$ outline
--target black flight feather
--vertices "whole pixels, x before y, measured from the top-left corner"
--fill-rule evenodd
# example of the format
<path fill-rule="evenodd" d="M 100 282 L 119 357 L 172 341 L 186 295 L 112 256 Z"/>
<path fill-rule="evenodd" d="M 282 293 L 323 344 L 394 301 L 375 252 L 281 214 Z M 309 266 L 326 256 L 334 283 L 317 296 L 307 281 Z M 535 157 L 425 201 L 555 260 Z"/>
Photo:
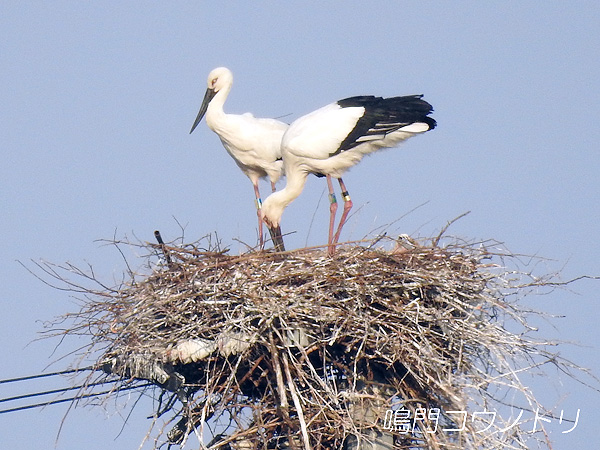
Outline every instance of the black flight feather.
<path fill-rule="evenodd" d="M 436 121 L 427 115 L 434 110 L 429 103 L 422 99 L 422 95 L 405 96 L 386 98 L 371 96 L 360 96 L 347 98 L 336 102 L 342 107 L 362 107 L 366 110 L 363 115 L 357 122 L 354 128 L 341 143 L 339 148 L 329 156 L 334 156 L 340 152 L 354 148 L 367 140 L 359 140 L 363 137 L 380 136 L 382 140 L 387 134 L 416 122 L 422 122 L 429 125 L 429 129 L 433 129 L 436 125 Z"/>

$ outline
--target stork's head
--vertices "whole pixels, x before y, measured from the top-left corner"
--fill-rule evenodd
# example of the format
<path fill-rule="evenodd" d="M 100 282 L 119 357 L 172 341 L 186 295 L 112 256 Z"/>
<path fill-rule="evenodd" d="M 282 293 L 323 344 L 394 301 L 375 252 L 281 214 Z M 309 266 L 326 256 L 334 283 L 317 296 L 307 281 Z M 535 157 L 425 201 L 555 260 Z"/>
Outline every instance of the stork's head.
<path fill-rule="evenodd" d="M 218 67 L 210 72 L 207 79 L 207 90 L 210 90 L 216 93 L 225 88 L 230 88 L 233 82 L 233 75 L 231 71 L 227 68 L 223 67 Z"/>
<path fill-rule="evenodd" d="M 209 105 L 218 92 L 222 92 L 225 97 L 231 88 L 233 81 L 233 75 L 231 71 L 224 67 L 219 67 L 211 71 L 207 79 L 207 88 L 199 111 L 195 121 L 191 129 L 190 134 L 191 134 L 200 122 L 207 111 Z M 221 101 L 225 101 L 223 97 Z"/>
<path fill-rule="evenodd" d="M 264 201 L 260 210 L 263 221 L 269 227 L 279 227 L 282 215 L 287 203 L 282 201 L 284 194 L 283 195 L 284 189 L 270 194 Z"/>
<path fill-rule="evenodd" d="M 260 212 L 262 220 L 265 223 L 269 230 L 275 249 L 279 251 L 285 251 L 280 225 L 281 217 L 286 206 L 279 201 L 278 196 L 280 191 L 272 194 L 266 199 L 262 205 Z"/>

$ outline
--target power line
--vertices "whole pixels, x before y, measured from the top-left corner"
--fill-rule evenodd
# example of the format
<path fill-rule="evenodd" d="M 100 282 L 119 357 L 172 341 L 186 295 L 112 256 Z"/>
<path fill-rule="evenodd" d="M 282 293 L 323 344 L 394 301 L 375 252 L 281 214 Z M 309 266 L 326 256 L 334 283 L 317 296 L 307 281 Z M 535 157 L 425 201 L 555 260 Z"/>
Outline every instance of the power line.
<path fill-rule="evenodd" d="M 112 381 L 107 381 L 91 383 L 85 385 L 56 389 L 41 392 L 26 394 L 21 395 L 12 397 L 4 398 L 0 399 L 0 403 L 24 399 L 24 398 L 28 398 L 58 393 L 84 388 L 101 385 L 109 383 L 113 383 L 118 380 L 110 380 Z"/>
<path fill-rule="evenodd" d="M 48 402 L 22 406 L 3 410 L 0 410 L 0 414 L 8 413 L 13 412 L 51 405 L 58 404 L 70 401 L 74 401 L 87 398 L 105 395 L 115 392 L 114 390 L 105 391 L 96 393 L 85 394 L 73 397 L 62 399 L 53 400 Z M 141 385 L 126 387 L 119 389 L 118 392 L 125 391 L 147 387 L 152 385 L 152 383 L 149 383 Z"/>
<path fill-rule="evenodd" d="M 0 384 L 10 383 L 15 382 L 21 381 L 41 378 L 59 375 L 74 373 L 78 372 L 95 370 L 97 369 L 92 366 L 84 368 L 64 370 L 50 373 L 33 375 L 14 378 L 10 379 L 0 380 Z"/>

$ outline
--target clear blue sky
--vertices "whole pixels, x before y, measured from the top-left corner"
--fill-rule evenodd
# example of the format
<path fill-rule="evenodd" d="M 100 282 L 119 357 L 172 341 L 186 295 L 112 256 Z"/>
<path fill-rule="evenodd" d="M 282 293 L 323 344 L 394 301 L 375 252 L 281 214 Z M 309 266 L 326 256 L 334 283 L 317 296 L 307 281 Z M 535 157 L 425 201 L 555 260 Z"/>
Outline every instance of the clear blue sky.
<path fill-rule="evenodd" d="M 425 204 L 388 228 L 388 232 L 430 236 L 463 211 L 473 211 L 449 230 L 466 239 L 498 239 L 515 252 L 548 257 L 547 270 L 563 270 L 563 278 L 599 273 L 600 179 L 600 87 L 600 3 L 592 0 L 565 2 L 393 1 L 346 2 L 188 2 L 4 2 L 0 7 L 0 127 L 3 156 L 0 172 L 0 286 L 4 312 L 0 319 L 0 378 L 39 373 L 62 352 L 52 355 L 56 341 L 31 342 L 43 328 L 41 322 L 78 308 L 76 300 L 35 280 L 15 261 L 35 259 L 93 265 L 102 279 L 118 278 L 124 267 L 117 252 L 94 240 L 128 235 L 152 242 L 155 228 L 168 240 L 181 236 L 178 221 L 186 226 L 185 236 L 190 241 L 215 231 L 236 253 L 241 247 L 234 239 L 256 243 L 256 219 L 251 186 L 204 123 L 190 137 L 189 133 L 204 92 L 207 73 L 220 64 L 233 70 L 236 79 L 225 110 L 290 120 L 337 99 L 365 93 L 386 96 L 422 93 L 434 106 L 439 128 L 400 147 L 368 157 L 345 177 L 356 208 L 341 239 L 357 239 Z M 600 374 L 598 293 L 600 281 L 581 281 L 568 290 L 528 299 L 530 307 L 566 317 L 543 325 L 541 336 L 582 343 L 559 347 L 560 354 Z M 139 407 L 119 436 L 124 418 L 113 408 L 79 409 L 68 416 L 56 448 L 60 450 L 122 448 L 136 450 L 149 425 L 150 404 Z M 556 405 L 568 415 L 581 408 L 579 428 L 564 436 L 560 425 L 548 425 L 556 450 L 596 448 L 600 395 L 554 373 L 549 381 L 534 386 L 548 408 Z M 283 215 L 282 229 L 296 233 L 285 241 L 289 248 L 325 243 L 328 211 L 323 180 L 311 177 L 304 193 Z M 66 405 L 0 416 L 0 435 L 3 447 L 13 449 L 52 448 Z M 0 386 L 1 397 L 20 393 L 21 386 Z"/>

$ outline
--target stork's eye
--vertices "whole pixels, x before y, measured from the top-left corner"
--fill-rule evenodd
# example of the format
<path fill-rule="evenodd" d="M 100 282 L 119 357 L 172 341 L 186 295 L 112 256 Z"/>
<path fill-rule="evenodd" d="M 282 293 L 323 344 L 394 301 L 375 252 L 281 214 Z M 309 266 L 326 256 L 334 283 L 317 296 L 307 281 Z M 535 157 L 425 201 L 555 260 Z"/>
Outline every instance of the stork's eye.
<path fill-rule="evenodd" d="M 214 78 L 211 82 L 211 87 L 213 87 L 214 88 L 218 79 L 219 78 Z"/>

